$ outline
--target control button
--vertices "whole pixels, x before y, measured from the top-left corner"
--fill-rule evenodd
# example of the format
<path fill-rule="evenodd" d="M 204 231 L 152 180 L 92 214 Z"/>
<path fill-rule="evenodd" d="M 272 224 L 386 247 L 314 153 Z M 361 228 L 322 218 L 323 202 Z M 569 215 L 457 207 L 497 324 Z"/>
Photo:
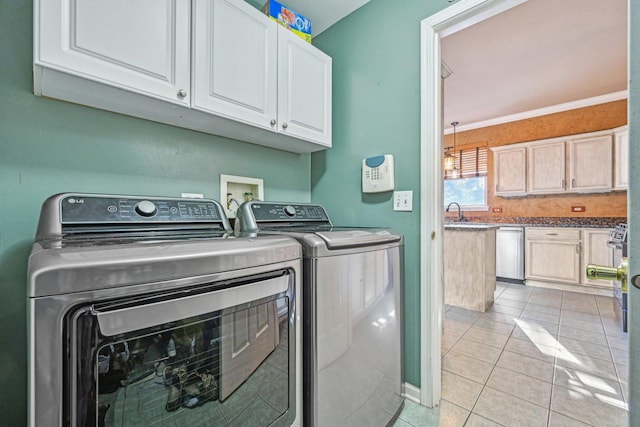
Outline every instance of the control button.
<path fill-rule="evenodd" d="M 117 212 L 118 210 L 118 209 L 115 205 L 111 205 L 107 207 L 108 212 L 113 213 Z"/>
<path fill-rule="evenodd" d="M 284 212 L 287 216 L 291 217 L 295 216 L 296 212 L 294 207 L 290 205 L 284 207 Z"/>
<path fill-rule="evenodd" d="M 170 209 L 170 213 L 175 214 L 178 212 L 178 208 L 174 207 L 171 207 Z"/>
<path fill-rule="evenodd" d="M 150 201 L 144 200 L 140 202 L 135 206 L 135 210 L 139 215 L 143 216 L 148 217 L 154 216 L 157 211 L 156 205 Z"/>

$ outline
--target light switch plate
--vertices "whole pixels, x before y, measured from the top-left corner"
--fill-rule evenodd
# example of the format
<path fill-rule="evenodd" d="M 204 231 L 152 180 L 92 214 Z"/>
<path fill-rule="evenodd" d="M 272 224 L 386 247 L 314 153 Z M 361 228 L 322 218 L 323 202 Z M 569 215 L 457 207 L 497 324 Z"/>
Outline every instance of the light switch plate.
<path fill-rule="evenodd" d="M 394 196 L 393 205 L 394 211 L 412 211 L 412 197 L 413 191 L 395 191 Z"/>

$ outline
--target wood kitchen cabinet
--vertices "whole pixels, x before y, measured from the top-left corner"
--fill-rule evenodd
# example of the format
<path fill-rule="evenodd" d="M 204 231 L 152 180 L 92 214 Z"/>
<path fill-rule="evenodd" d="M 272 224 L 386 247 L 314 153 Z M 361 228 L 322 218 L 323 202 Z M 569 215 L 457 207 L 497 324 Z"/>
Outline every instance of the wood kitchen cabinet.
<path fill-rule="evenodd" d="M 580 249 L 581 245 L 580 229 L 552 228 L 539 228 L 526 228 L 525 267 L 525 278 L 529 279 L 570 284 L 579 284 L 581 279 L 580 270 Z"/>
<path fill-rule="evenodd" d="M 525 235 L 525 278 L 528 284 L 533 285 L 554 287 L 554 284 L 575 285 L 577 291 L 579 285 L 584 290 L 588 288 L 610 289 L 612 285 L 610 281 L 590 280 L 586 276 L 586 265 L 593 264 L 613 266 L 613 250 L 607 246 L 611 229 L 597 228 L 528 227 L 526 227 Z"/>
<path fill-rule="evenodd" d="M 607 242 L 609 241 L 610 229 L 583 229 L 582 262 L 581 275 L 581 283 L 608 287 L 612 287 L 612 281 L 595 280 L 591 280 L 586 277 L 586 266 L 589 264 L 594 264 L 606 266 L 613 266 L 613 249 L 607 246 Z"/>
<path fill-rule="evenodd" d="M 528 148 L 528 176 L 527 189 L 530 194 L 543 194 L 556 193 L 565 191 L 565 141 L 556 141 L 557 142 L 531 144 Z"/>
<path fill-rule="evenodd" d="M 627 125 L 619 128 L 614 129 L 614 168 L 613 185 L 615 190 L 626 190 L 628 186 L 628 130 Z"/>
<path fill-rule="evenodd" d="M 611 134 L 600 136 L 595 136 L 582 139 L 573 139 L 568 141 L 569 153 L 569 164 L 570 176 L 569 189 L 573 192 L 595 192 L 610 191 L 612 188 L 612 171 L 613 165 L 612 142 Z"/>
<path fill-rule="evenodd" d="M 514 147 L 505 146 L 491 148 L 493 153 L 494 171 L 495 195 L 504 197 L 525 195 L 527 191 L 526 184 L 526 162 L 527 154 L 525 146 Z"/>
<path fill-rule="evenodd" d="M 493 304 L 496 285 L 496 230 L 500 227 L 482 225 L 457 228 L 455 224 L 445 227 L 443 243 L 444 258 L 444 304 L 484 312 Z"/>
<path fill-rule="evenodd" d="M 332 61 L 330 57 L 296 36 L 242 0 L 140 0 L 132 3 L 121 0 L 102 2 L 91 0 L 35 0 L 34 49 L 34 93 L 142 118 L 298 153 L 322 150 L 332 146 Z"/>

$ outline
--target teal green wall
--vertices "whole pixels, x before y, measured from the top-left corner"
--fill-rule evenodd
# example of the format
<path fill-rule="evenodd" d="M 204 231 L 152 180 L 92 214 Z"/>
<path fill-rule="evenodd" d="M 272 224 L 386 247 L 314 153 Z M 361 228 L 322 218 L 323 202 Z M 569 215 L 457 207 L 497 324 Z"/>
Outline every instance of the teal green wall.
<path fill-rule="evenodd" d="M 180 196 L 181 192 L 203 193 L 207 197 L 219 199 L 219 177 L 220 173 L 263 178 L 265 185 L 265 197 L 274 200 L 310 201 L 310 156 L 293 154 L 49 99 L 33 96 L 32 88 L 32 0 L 12 0 L 0 2 L 0 293 L 0 425 L 19 426 L 26 424 L 26 265 L 42 200 L 55 193 L 70 191 L 170 196 Z"/>
<path fill-rule="evenodd" d="M 335 222 L 347 225 L 373 225 L 392 226 L 405 235 L 405 274 L 404 321 L 405 379 L 415 385 L 420 386 L 420 292 L 419 288 L 420 160 L 420 72 L 420 21 L 449 5 L 447 0 L 405 0 L 401 1 L 373 0 L 315 38 L 313 43 L 333 57 L 333 149 L 312 155 L 312 201 L 324 203 Z M 361 194 L 361 159 L 380 154 L 393 154 L 395 162 L 395 190 L 413 190 L 413 212 L 393 212 L 392 207 L 392 193 L 374 194 Z"/>

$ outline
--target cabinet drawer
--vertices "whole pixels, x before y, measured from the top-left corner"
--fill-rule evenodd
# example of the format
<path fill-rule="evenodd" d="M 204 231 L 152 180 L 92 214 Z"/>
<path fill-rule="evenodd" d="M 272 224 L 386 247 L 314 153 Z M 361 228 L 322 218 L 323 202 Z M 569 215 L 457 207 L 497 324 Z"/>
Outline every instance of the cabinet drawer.
<path fill-rule="evenodd" d="M 552 227 L 548 228 L 538 227 L 526 227 L 526 240 L 562 240 L 579 241 L 581 237 L 581 230 L 572 228 L 558 228 Z"/>

